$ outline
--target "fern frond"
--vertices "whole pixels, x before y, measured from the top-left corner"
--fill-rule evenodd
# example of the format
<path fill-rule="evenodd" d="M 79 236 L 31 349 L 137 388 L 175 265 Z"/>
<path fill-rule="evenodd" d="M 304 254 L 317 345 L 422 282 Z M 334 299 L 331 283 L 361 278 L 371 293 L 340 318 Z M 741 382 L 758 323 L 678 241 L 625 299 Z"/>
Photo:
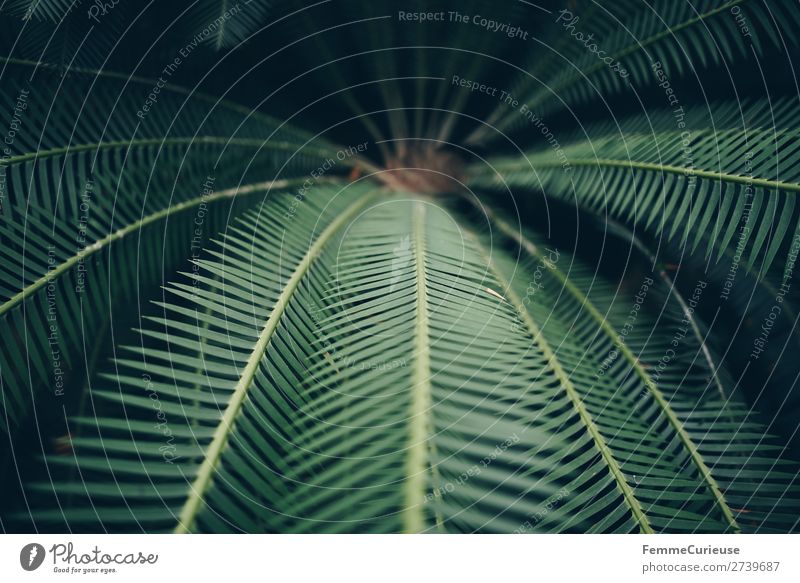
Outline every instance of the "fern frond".
<path fill-rule="evenodd" d="M 93 514 L 81 509 L 66 512 L 70 521 L 87 525 L 103 523 L 182 531 L 208 528 L 218 521 L 216 504 L 228 497 L 231 476 L 254 471 L 247 461 L 253 452 L 278 436 L 264 435 L 261 439 L 252 433 L 265 413 L 274 419 L 276 432 L 281 428 L 280 411 L 300 398 L 293 370 L 296 359 L 291 352 L 299 339 L 289 335 L 296 330 L 311 330 L 302 297 L 305 289 L 316 290 L 317 278 L 328 276 L 315 255 L 339 234 L 349 218 L 368 202 L 373 189 L 353 188 L 341 193 L 328 188 L 294 206 L 295 197 L 282 194 L 236 221 L 211 259 L 197 260 L 202 274 L 169 287 L 176 303 L 162 303 L 163 317 L 152 317 L 150 327 L 141 331 L 142 337 L 164 345 L 163 351 L 141 346 L 127 348 L 128 357 L 116 360 L 117 372 L 107 382 L 119 383 L 117 389 L 93 390 L 93 398 L 119 405 L 129 419 L 149 420 L 154 396 L 159 401 L 164 424 L 139 423 L 101 416 L 88 421 L 122 457 L 110 461 L 89 442 L 77 459 L 84 480 L 96 479 L 99 486 L 115 475 L 120 487 Z M 133 452 L 141 470 L 122 477 L 131 463 L 123 459 Z M 283 223 L 283 238 L 262 239 L 262 230 L 273 232 Z M 273 366 L 261 362 L 279 353 L 277 376 L 267 373 Z M 249 519 L 242 523 L 235 508 L 230 508 L 233 523 L 258 529 Z M 138 490 L 137 503 L 126 505 L 123 499 Z M 52 458 L 53 463 L 70 465 L 70 459 Z M 276 409 L 261 409 L 274 397 Z M 184 307 L 182 298 L 196 307 Z M 145 367 L 145 378 L 136 370 Z M 170 371 L 183 370 L 178 378 Z M 140 476 L 149 476 L 143 487 Z M 115 441 L 107 431 L 122 438 Z"/>
<path fill-rule="evenodd" d="M 791 100 L 783 100 L 772 109 L 760 102 L 749 104 L 741 113 L 732 108 L 723 109 L 719 119 L 696 109 L 686 111 L 685 129 L 669 128 L 671 112 L 656 114 L 653 124 L 638 116 L 610 132 L 608 123 L 589 129 L 587 134 L 557 150 L 547 147 L 525 157 L 490 160 L 492 173 L 482 168 L 476 168 L 472 186 L 523 186 L 544 190 L 548 195 L 578 204 L 594 212 L 604 212 L 671 239 L 678 237 L 694 251 L 710 228 L 706 253 L 719 259 L 726 249 L 733 249 L 759 271 L 766 273 L 779 251 L 786 249 L 800 227 L 800 214 L 794 201 L 800 189 L 800 166 L 796 147 L 798 116 Z"/>
<path fill-rule="evenodd" d="M 14 0 L 1 5 L 0 109 L 11 113 L 0 162 L 0 418 L 18 468 L 19 498 L 0 510 L 3 529 L 106 532 L 455 533 L 707 533 L 794 532 L 800 524 L 800 466 L 788 456 L 786 407 L 797 367 L 771 365 L 793 340 L 798 290 L 789 290 L 800 240 L 800 119 L 789 76 L 800 16 L 793 0 L 572 1 L 564 6 L 435 0 L 398 3 L 199 0 L 144 9 L 130 20 L 119 7 L 103 8 L 102 24 L 68 0 Z M 691 304 L 722 280 L 739 295 L 708 326 L 657 261 L 649 235 L 659 242 L 658 255 L 680 257 L 687 272 L 706 267 Z M 497 190 L 543 197 L 552 238 L 515 224 L 495 207 Z M 777 310 L 764 360 L 754 365 L 732 359 L 766 302 Z M 364 128 L 383 159 L 381 168 L 320 135 L 353 138 Z M 583 248 L 610 233 L 624 238 L 635 269 L 602 249 Z M 763 370 L 770 390 L 788 396 L 780 405 L 752 396 L 751 380 Z M 569 240 L 568 206 L 577 206 L 575 249 L 559 249 L 552 242 Z M 231 96 L 288 114 L 287 122 L 225 99 Z M 468 148 L 503 136 L 509 146 L 482 152 Z M 652 96 L 660 106 L 616 114 Z M 330 120 L 337 98 L 351 113 Z M 324 126 L 319 134 L 286 122 Z M 729 72 L 737 99 L 725 98 Z M 756 100 L 761 81 L 771 94 Z"/>

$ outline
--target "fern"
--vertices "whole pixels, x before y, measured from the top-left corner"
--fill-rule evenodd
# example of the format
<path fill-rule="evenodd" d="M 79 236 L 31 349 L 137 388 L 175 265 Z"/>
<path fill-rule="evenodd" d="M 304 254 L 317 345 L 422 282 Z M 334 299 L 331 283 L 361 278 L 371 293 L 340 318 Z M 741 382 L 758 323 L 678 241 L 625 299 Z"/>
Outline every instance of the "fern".
<path fill-rule="evenodd" d="M 495 174 L 488 174 L 481 168 L 472 183 L 476 186 L 527 186 L 544 189 L 554 196 L 578 202 L 595 212 L 605 212 L 665 234 L 668 238 L 677 237 L 694 251 L 708 232 L 706 253 L 719 259 L 726 249 L 735 248 L 760 270 L 767 272 L 775 257 L 800 228 L 795 203 L 796 192 L 800 191 L 796 139 L 797 115 L 790 99 L 768 105 L 763 102 L 748 104 L 741 110 L 719 108 L 719 115 L 711 115 L 701 110 L 681 111 L 681 129 L 676 129 L 673 112 L 634 117 L 614 129 L 603 123 L 599 128 L 588 128 L 583 136 L 565 144 L 563 150 L 555 151 L 549 147 L 528 155 L 526 161 L 518 158 L 490 160 Z"/>
<path fill-rule="evenodd" d="M 301 170 L 314 167 L 302 141 L 268 141 L 248 137 L 247 125 L 241 126 L 242 137 L 197 134 L 200 127 L 237 123 L 235 113 L 225 122 L 218 113 L 206 123 L 210 113 L 203 102 L 189 106 L 164 94 L 146 127 L 127 116 L 134 99 L 113 94 L 112 84 L 93 101 L 74 99 L 86 91 L 76 79 L 63 95 L 40 93 L 26 105 L 25 124 L 39 140 L 27 145 L 22 137 L 15 141 L 4 161 L 7 190 L 0 229 L 3 263 L 0 267 L 0 328 L 4 337 L 13 340 L 0 358 L 5 394 L 0 424 L 7 428 L 20 424 L 36 395 L 30 391 L 40 385 L 53 385 L 52 367 L 47 365 L 54 350 L 62 355 L 64 373 L 79 363 L 82 330 L 100 327 L 112 306 L 108 298 L 132 301 L 137 287 L 158 282 L 162 269 L 176 266 L 225 224 L 226 216 L 236 208 L 223 202 L 241 200 L 252 194 L 292 185 L 276 177 L 288 174 L 287 163 Z M 83 105 L 75 112 L 62 111 L 75 120 L 67 146 L 56 148 L 62 130 L 48 123 L 48 103 L 58 99 Z M 252 152 L 251 163 L 260 169 L 246 177 L 254 182 L 242 184 L 243 175 L 231 162 L 240 159 L 241 152 Z M 174 127 L 169 136 L 152 138 L 147 127 Z M 289 130 L 272 126 L 272 134 L 297 140 Z M 25 360 L 39 364 L 33 380 L 26 372 Z M 106 127 L 98 127 L 93 120 L 98 113 L 108 120 Z M 335 151 L 324 148 L 313 151 L 321 158 Z M 189 220 L 166 221 L 180 214 L 191 216 Z M 63 394 L 63 382 L 52 388 L 57 396 Z M 84 298 L 97 309 L 82 309 Z M 196 221 L 198 212 L 202 212 L 199 235 Z M 88 272 L 93 285 L 83 285 Z"/>
<path fill-rule="evenodd" d="M 72 3 L 44 1 L 4 4 L 0 23 L 7 55 L 0 60 L 0 110 L 12 112 L 0 165 L 0 421 L 20 486 L 8 485 L 0 510 L 4 530 L 59 532 L 780 533 L 797 531 L 800 496 L 791 411 L 794 370 L 783 354 L 796 341 L 797 290 L 792 289 L 800 228 L 796 98 L 778 77 L 783 57 L 795 54 L 800 11 L 787 1 L 573 3 L 558 9 L 521 3 L 372 3 L 350 0 L 317 3 L 204 1 L 163 8 L 173 24 L 154 28 L 154 13 L 111 10 L 83 37 Z M 734 81 L 735 100 L 717 86 L 732 61 L 770 81 L 768 94 Z M 624 77 L 564 27 L 568 17 L 626 71 Z M 398 11 L 468 14 L 464 22 L 403 20 Z M 767 313 L 774 336 L 756 345 L 749 333 Z M 745 344 L 762 347 L 762 362 L 736 353 Z M 734 289 L 725 312 L 706 298 Z"/>

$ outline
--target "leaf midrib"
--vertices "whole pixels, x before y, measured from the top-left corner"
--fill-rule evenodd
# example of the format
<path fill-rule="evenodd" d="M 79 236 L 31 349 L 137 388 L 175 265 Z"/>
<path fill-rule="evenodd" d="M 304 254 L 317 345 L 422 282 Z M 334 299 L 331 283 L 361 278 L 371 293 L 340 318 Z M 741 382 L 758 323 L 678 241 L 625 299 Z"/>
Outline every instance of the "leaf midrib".
<path fill-rule="evenodd" d="M 315 260 L 335 234 L 351 220 L 373 198 L 377 191 L 371 191 L 349 206 L 328 225 L 309 248 L 287 281 L 266 322 L 250 355 L 206 451 L 204 459 L 191 486 L 190 492 L 179 515 L 175 533 L 190 533 L 198 514 L 205 504 L 205 496 L 211 484 L 219 462 L 235 426 L 235 421 L 248 394 L 270 342 L 295 291 Z"/>
<path fill-rule="evenodd" d="M 416 357 L 412 374 L 412 401 L 409 413 L 409 431 L 408 448 L 405 462 L 404 507 L 402 516 L 403 522 L 403 530 L 408 533 L 422 532 L 426 526 L 424 512 L 425 481 L 428 463 L 428 447 L 427 442 L 430 426 L 431 392 L 430 348 L 428 315 L 427 278 L 425 266 L 426 243 L 425 238 L 425 218 L 426 210 L 424 201 L 416 200 L 412 212 L 413 233 L 415 244 L 415 260 L 417 301 L 415 319 L 415 351 Z"/>

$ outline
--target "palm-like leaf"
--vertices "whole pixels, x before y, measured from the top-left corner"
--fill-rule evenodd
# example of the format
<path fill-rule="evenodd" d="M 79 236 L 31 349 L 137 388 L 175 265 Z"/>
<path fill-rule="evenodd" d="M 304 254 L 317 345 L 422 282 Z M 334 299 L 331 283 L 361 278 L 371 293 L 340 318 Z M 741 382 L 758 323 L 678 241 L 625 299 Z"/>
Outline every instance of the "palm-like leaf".
<path fill-rule="evenodd" d="M 460 3 L 460 11 L 497 20 L 412 24 L 364 0 L 269 6 L 260 0 L 240 4 L 204 0 L 176 9 L 186 21 L 191 51 L 204 39 L 223 51 L 202 79 L 188 66 L 155 79 L 79 68 L 66 1 L 13 2 L 34 11 L 21 32 L 2 17 L 0 28 L 12 54 L 2 60 L 0 106 L 14 113 L 17 130 L 1 163 L 5 178 L 0 219 L 0 422 L 17 450 L 19 430 L 56 406 L 62 372 L 81 405 L 64 409 L 66 426 L 54 449 L 39 441 L 47 478 L 19 474 L 27 511 L 2 516 L 3 524 L 43 530 L 146 532 L 790 532 L 798 529 L 798 468 L 772 433 L 777 424 L 753 411 L 742 399 L 736 368 L 715 350 L 715 337 L 665 270 L 644 273 L 641 285 L 584 264 L 586 248 L 550 250 L 554 241 L 508 219 L 496 192 L 537 190 L 547 198 L 579 204 L 594 223 L 601 219 L 655 265 L 657 256 L 640 232 L 669 243 L 660 254 L 709 264 L 708 280 L 721 282 L 719 258 L 742 263 L 757 300 L 738 298 L 743 318 L 765 302 L 782 302 L 782 327 L 793 326 L 797 294 L 789 291 L 800 224 L 796 107 L 787 97 L 693 106 L 692 79 L 736 58 L 757 65 L 796 45 L 800 12 L 787 1 L 571 3 L 569 8 L 609 57 L 630 72 L 623 78 L 543 6 L 509 2 L 485 12 L 483 1 Z M 385 171 L 312 134 L 242 106 L 172 84 L 173 74 L 225 92 L 269 88 L 264 108 L 291 91 L 292 123 L 338 97 L 354 117 L 320 125 L 349 138 L 360 120 L 384 158 Z M 598 121 L 601 102 L 609 112 L 645 90 L 662 99 L 661 78 L 681 86 L 682 109 L 652 108 L 623 120 Z M 101 364 L 102 334 L 129 313 L 140 321 L 128 336 L 114 332 L 111 363 Z M 132 71 L 148 70 L 150 57 L 184 55 L 164 31 Z M 467 145 L 493 143 L 499 137 L 518 139 L 512 155 L 468 151 Z M 398 3 L 400 10 L 450 11 L 451 2 Z M 114 52 L 99 51 L 103 68 L 134 44 L 111 37 Z M 144 32 L 154 16 L 145 11 L 126 30 Z M 298 76 L 292 63 L 306 53 L 317 59 Z M 473 88 L 509 89 L 518 102 Z M 102 35 L 126 19 L 115 9 Z M 531 132 L 521 106 L 543 122 Z M 531 39 L 510 38 L 513 23 Z M 734 16 L 746 10 L 748 35 Z M 343 166 L 355 166 L 347 182 L 339 177 Z M 331 86 L 318 100 L 304 93 Z M 140 316 L 129 306 L 149 299 Z M 443 25 L 456 33 L 442 43 Z"/>
<path fill-rule="evenodd" d="M 639 456 L 652 444 L 657 466 L 667 462 L 661 459 L 676 453 L 675 448 L 649 442 L 647 437 L 638 438 L 625 425 L 635 417 L 644 421 L 640 429 L 648 433 L 666 421 L 675 432 L 666 442 L 679 441 L 684 452 L 677 454 L 682 467 L 693 464 L 713 497 L 715 510 L 699 511 L 712 525 L 715 515 L 733 530 L 790 529 L 796 526 L 793 498 L 797 492 L 795 471 L 776 471 L 786 463 L 773 457 L 775 451 L 779 451 L 764 429 L 740 403 L 720 395 L 710 377 L 725 372 L 712 369 L 702 352 L 703 346 L 688 329 L 691 324 L 679 301 L 669 301 L 670 288 L 666 288 L 654 277 L 632 297 L 617 299 L 620 291 L 574 262 L 570 262 L 568 275 L 546 260 L 539 248 L 501 219 L 496 219 L 497 226 L 546 267 L 555 280 L 552 285 L 542 281 L 543 318 L 554 312 L 558 301 L 559 294 L 577 302 L 569 328 L 563 327 L 559 342 L 569 342 L 576 335 L 591 347 L 570 351 L 573 361 L 593 361 L 586 374 L 594 377 L 590 399 L 614 436 L 612 443 L 631 458 L 634 483 L 648 494 L 656 494 L 656 504 L 652 508 L 659 528 L 698 528 L 682 521 L 680 514 L 658 508 L 658 502 L 674 499 L 669 491 L 673 487 L 690 486 L 689 482 L 650 480 L 648 467 L 655 462 Z M 643 290 L 648 302 L 666 306 L 665 313 L 653 319 L 646 310 L 632 309 Z M 610 381 L 604 390 L 602 381 Z M 569 372 L 576 375 L 578 366 Z"/>
<path fill-rule="evenodd" d="M 799 213 L 794 201 L 800 189 L 800 166 L 796 144 L 798 117 L 792 101 L 786 100 L 771 105 L 761 102 L 746 104 L 742 109 L 721 107 L 713 115 L 698 109 L 686 110 L 685 129 L 676 129 L 673 112 L 634 117 L 616 128 L 606 122 L 565 143 L 563 150 L 541 149 L 525 157 L 490 160 L 492 172 L 482 165 L 476 169 L 473 185 L 494 187 L 525 186 L 543 190 L 550 196 L 577 203 L 597 213 L 605 212 L 689 244 L 692 251 L 704 240 L 708 256 L 716 249 L 717 260 L 729 248 L 765 273 L 780 250 L 788 248 L 787 240 L 797 234 Z"/>
<path fill-rule="evenodd" d="M 761 428 L 736 406 L 709 396 L 697 364 L 684 355 L 657 381 L 648 371 L 670 346 L 671 336 L 662 332 L 655 343 L 646 338 L 660 323 L 644 317 L 624 339 L 615 329 L 627 316 L 608 284 L 588 284 L 595 276 L 565 256 L 566 273 L 493 213 L 489 216 L 506 238 L 532 257 L 517 266 L 502 239 L 495 247 L 462 216 L 425 199 L 400 195 L 377 202 L 367 186 L 354 186 L 309 198 L 281 237 L 263 238 L 263 233 L 280 231 L 287 199 L 275 198 L 230 230 L 216 260 L 199 262 L 208 275 L 200 291 L 175 283 L 171 291 L 195 303 L 195 309 L 169 305 L 144 336 L 163 344 L 164 349 L 137 347 L 117 363 L 118 389 L 93 390 L 92 396 L 120 404 L 125 416 L 85 420 L 98 434 L 75 441 L 75 458 L 54 457 L 51 462 L 80 468 L 83 481 L 54 489 L 80 495 L 93 503 L 35 514 L 36 521 L 63 519 L 83 527 L 190 531 L 510 531 L 531 528 L 544 531 L 686 532 L 793 528 L 794 473 L 778 470 Z M 540 262 L 546 270 L 540 293 L 532 296 L 525 290 Z M 614 351 L 620 355 L 602 375 L 603 358 Z M 156 401 L 160 424 L 146 423 Z"/>
<path fill-rule="evenodd" d="M 528 75 L 522 75 L 510 92 L 540 115 L 546 115 L 565 107 L 574 107 L 602 99 L 607 100 L 626 91 L 641 91 L 660 82 L 652 70 L 655 62 L 670 79 L 700 74 L 703 69 L 722 66 L 727 62 L 746 57 L 752 52 L 762 53 L 763 37 L 780 50 L 788 43 L 797 43 L 797 36 L 788 32 L 800 24 L 800 17 L 787 1 L 769 2 L 750 0 L 684 2 L 628 0 L 607 5 L 594 2 L 554 11 L 551 17 L 560 21 L 548 30 L 549 34 L 542 44 L 550 49 L 544 54 L 535 51 Z M 520 130 L 525 124 L 518 112 L 500 104 L 487 120 L 488 126 L 482 126 L 467 138 L 472 142 L 499 137 L 494 131 Z M 736 18 L 730 16 L 732 10 L 745 15 L 750 26 L 745 36 Z M 621 68 L 627 73 L 622 76 L 615 67 Z"/>
<path fill-rule="evenodd" d="M 313 334 L 313 325 L 298 299 L 304 289 L 314 290 L 327 275 L 315 257 L 325 244 L 340 234 L 348 218 L 368 201 L 368 191 L 360 189 L 334 197 L 328 207 L 324 198 L 306 201 L 288 220 L 286 214 L 294 198 L 281 195 L 259 211 L 252 211 L 232 227 L 215 260 L 198 262 L 208 277 L 200 276 L 197 287 L 190 281 L 170 288 L 176 298 L 190 299 L 197 307 L 191 310 L 179 304 L 163 303 L 164 314 L 151 329 L 142 331 L 142 337 L 163 343 L 164 351 L 142 346 L 129 348 L 130 357 L 118 361 L 118 388 L 93 392 L 95 396 L 120 403 L 126 413 L 123 419 L 111 417 L 88 421 L 107 439 L 116 433 L 119 459 L 112 459 L 94 448 L 99 442 L 90 439 L 87 455 L 77 457 L 82 472 L 116 503 L 95 504 L 93 512 L 83 508 L 66 514 L 70 522 L 116 524 L 145 528 L 194 528 L 197 519 L 217 524 L 221 519 L 212 512 L 204 512 L 208 499 L 227 498 L 226 481 L 218 479 L 221 472 L 236 481 L 243 471 L 248 478 L 260 474 L 267 479 L 264 468 L 240 466 L 239 461 L 271 454 L 267 446 L 280 436 L 270 430 L 259 438 L 256 434 L 267 416 L 276 433 L 282 426 L 281 410 L 298 399 L 295 381 L 297 358 L 291 354 L 294 344 Z M 286 350 L 277 375 L 268 375 L 267 356 L 282 348 Z M 153 401 L 149 394 L 158 398 L 163 424 L 147 422 Z M 262 231 L 274 232 L 287 219 L 284 237 L 261 241 Z M 242 522 L 238 511 L 223 518 L 258 530 L 258 523 Z M 118 498 L 136 492 L 137 503 L 131 505 Z M 265 493 L 258 494 L 259 482 L 250 482 L 258 502 Z M 109 476 L 114 476 L 118 487 L 107 489 Z M 170 464 L 161 455 L 162 451 L 170 452 Z M 55 462 L 72 463 L 70 459 L 56 458 Z M 281 265 L 278 273 L 272 272 L 273 265 Z"/>

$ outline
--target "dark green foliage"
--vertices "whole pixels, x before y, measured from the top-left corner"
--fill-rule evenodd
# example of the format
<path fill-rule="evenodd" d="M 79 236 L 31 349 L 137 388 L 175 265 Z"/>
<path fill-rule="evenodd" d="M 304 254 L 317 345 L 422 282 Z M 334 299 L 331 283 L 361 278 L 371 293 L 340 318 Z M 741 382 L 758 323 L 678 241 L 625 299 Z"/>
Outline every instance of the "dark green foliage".
<path fill-rule="evenodd" d="M 787 453 L 794 421 L 762 415 L 751 376 L 745 376 L 716 320 L 701 309 L 718 290 L 732 290 L 736 346 L 759 347 L 747 333 L 780 303 L 766 374 L 788 386 L 770 387 L 773 413 L 792 400 L 792 373 L 779 361 L 784 350 L 796 349 L 797 290 L 792 289 L 800 223 L 797 99 L 778 81 L 768 94 L 747 85 L 736 99 L 694 83 L 736 63 L 755 66 L 795 53 L 800 12 L 791 2 L 574 2 L 536 7 L 521 3 L 382 2 L 198 2 L 183 8 L 156 43 L 127 60 L 118 53 L 137 49 L 132 38 L 156 19 L 148 10 L 110 8 L 90 34 L 88 55 L 75 48 L 65 26 L 78 15 L 70 2 L 11 2 L 0 16 L 0 28 L 21 35 L 20 12 L 33 31 L 0 62 L 0 106 L 14 115 L 5 142 L 0 224 L 0 413 L 6 468 L 20 485 L 1 509 L 3 529 L 64 532 L 420 532 L 681 533 L 794 532 L 800 507 L 797 465 Z M 458 10 L 517 25 L 524 41 L 474 24 L 400 22 L 397 11 Z M 455 83 L 452 75 L 512 93 L 526 109 Z M 36 47 L 42 33 L 60 41 L 62 59 Z M 611 64 L 571 33 L 590 30 Z M 80 67 L 116 61 L 132 75 Z M 261 111 L 289 111 L 286 123 Z M 736 16 L 746 10 L 748 35 Z"/>

